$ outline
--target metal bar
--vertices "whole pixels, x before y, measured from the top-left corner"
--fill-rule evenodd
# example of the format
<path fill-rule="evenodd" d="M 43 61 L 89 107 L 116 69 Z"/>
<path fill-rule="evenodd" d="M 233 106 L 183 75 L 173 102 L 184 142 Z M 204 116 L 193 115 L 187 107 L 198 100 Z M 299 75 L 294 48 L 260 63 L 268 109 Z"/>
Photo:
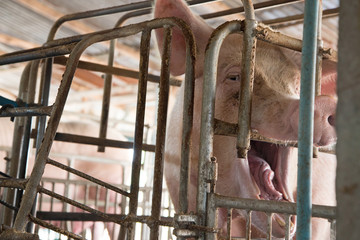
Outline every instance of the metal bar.
<path fill-rule="evenodd" d="M 264 212 L 269 212 L 294 215 L 296 214 L 296 203 L 287 202 L 267 201 L 251 199 L 222 196 L 217 194 L 214 194 L 215 207 L 233 208 Z M 313 205 L 312 210 L 312 216 L 315 217 L 330 219 L 336 219 L 336 207 L 325 206 L 319 205 Z"/>
<path fill-rule="evenodd" d="M 319 1 L 305 1 L 305 13 L 303 37 L 301 81 L 299 115 L 299 136 L 298 169 L 297 194 L 297 239 L 300 240 L 311 239 L 311 210 L 312 206 L 311 201 L 311 167 L 313 139 L 314 98 L 315 84 L 315 71 L 317 47 L 317 34 L 319 5 Z"/>
<path fill-rule="evenodd" d="M 256 42 L 256 38 L 254 34 L 257 24 L 255 17 L 254 10 L 251 1 L 242 0 L 245 8 L 245 26 L 243 38 L 242 63 L 241 72 L 241 80 L 240 87 L 241 91 L 239 94 L 239 100 L 238 125 L 239 125 L 237 137 L 237 156 L 240 158 L 246 158 L 247 153 L 250 148 L 250 132 L 251 114 L 252 96 L 253 86 L 255 67 L 255 58 Z"/>
<path fill-rule="evenodd" d="M 232 225 L 231 227 L 232 221 L 232 209 L 230 208 L 228 209 L 227 210 L 227 235 L 226 239 L 229 240 L 231 240 L 231 229 Z"/>
<path fill-rule="evenodd" d="M 215 193 L 209 193 L 207 199 L 207 213 L 206 218 L 207 216 L 206 222 L 206 226 L 211 229 L 213 229 L 216 227 L 217 223 L 217 215 L 216 198 Z M 213 232 L 207 232 L 205 240 L 216 240 L 217 238 L 215 233 Z"/>
<path fill-rule="evenodd" d="M 82 172 L 67 166 L 51 159 L 49 159 L 48 158 L 47 163 L 62 169 L 66 171 L 74 174 L 81 177 L 86 179 L 92 182 L 102 186 L 106 188 L 111 190 L 128 197 L 130 196 L 130 193 L 127 192 L 112 185 L 95 178 Z"/>
<path fill-rule="evenodd" d="M 94 71 L 105 73 L 111 75 L 111 74 L 137 79 L 139 79 L 139 73 L 140 72 L 127 69 L 115 67 L 108 66 L 94 63 L 83 61 L 79 61 L 78 68 Z M 67 59 L 69 58 L 62 56 L 60 57 L 55 57 L 54 59 L 54 63 L 64 65 L 66 65 Z M 148 74 L 148 80 L 149 82 L 158 83 L 160 82 L 160 77 L 156 75 L 150 74 Z M 175 78 L 170 78 L 170 85 L 176 86 L 180 86 L 182 81 Z"/>
<path fill-rule="evenodd" d="M 156 143 L 155 156 L 154 167 L 153 190 L 152 200 L 151 215 L 154 220 L 160 220 L 162 198 L 163 182 L 164 155 L 165 145 L 167 113 L 169 95 L 169 88 L 170 66 L 169 68 L 171 50 L 172 30 L 169 26 L 165 26 L 164 33 L 164 39 L 162 55 L 161 68 L 161 79 L 160 84 L 158 105 L 157 122 Z M 150 240 L 157 240 L 159 237 L 159 226 L 156 224 L 150 224 Z"/>
<path fill-rule="evenodd" d="M 57 227 L 38 218 L 31 215 L 29 215 L 29 219 L 33 222 L 48 229 L 50 229 L 61 234 L 73 238 L 71 239 L 83 240 L 83 238 L 73 233 Z"/>
<path fill-rule="evenodd" d="M 183 28 L 183 35 L 185 39 L 186 47 L 186 58 L 185 75 L 184 84 L 185 84 L 183 108 L 183 120 L 182 124 L 183 130 L 182 135 L 181 158 L 180 175 L 179 198 L 179 210 L 183 213 L 188 213 L 188 188 L 189 170 L 190 156 L 191 134 L 193 123 L 194 94 L 195 82 L 195 71 L 196 49 L 194 36 L 188 28 Z"/>
<path fill-rule="evenodd" d="M 225 122 L 215 118 L 214 121 L 214 134 L 227 136 L 236 137 L 238 129 L 238 125 L 236 124 Z M 259 134 L 256 130 L 252 130 L 250 134 L 250 138 L 251 140 L 264 142 L 272 143 L 276 144 L 280 146 L 293 147 L 298 147 L 298 141 L 292 141 L 288 140 L 288 141 L 276 139 L 264 136 Z M 336 146 L 332 146 L 328 147 L 320 147 L 318 148 L 320 152 L 330 153 L 331 154 L 335 154 L 335 150 L 334 147 Z"/>
<path fill-rule="evenodd" d="M 129 215 L 134 216 L 137 212 L 139 188 L 139 182 L 141 163 L 141 151 L 143 143 L 143 134 L 145 111 L 146 95 L 147 81 L 148 65 L 149 51 L 149 47 L 151 35 L 150 31 L 143 32 L 141 37 L 140 52 L 140 62 L 139 66 L 140 74 L 138 90 L 137 104 L 136 115 L 135 134 L 134 139 L 134 149 L 132 169 L 131 185 L 130 191 L 131 195 L 129 207 Z M 131 227 L 128 228 L 128 239 L 133 240 L 135 236 L 135 224 L 131 224 Z"/>
<path fill-rule="evenodd" d="M 215 93 L 217 73 L 217 62 L 220 49 L 222 42 L 225 38 L 227 36 L 232 33 L 241 31 L 241 22 L 237 21 L 231 21 L 233 22 L 228 22 L 222 25 L 214 31 L 209 41 L 207 49 L 205 53 L 204 75 L 202 103 L 200 138 L 200 147 L 198 171 L 197 213 L 200 217 L 200 225 L 205 224 L 206 208 L 206 191 L 207 187 L 206 178 L 206 163 L 212 158 L 213 144 L 213 131 L 214 119 Z"/>
<path fill-rule="evenodd" d="M 285 227 L 286 227 L 285 230 L 285 240 L 290 240 L 290 220 L 291 216 L 287 214 L 284 215 L 285 223 L 286 224 Z"/>
<path fill-rule="evenodd" d="M 121 148 L 130 149 L 133 147 L 133 142 L 122 141 L 118 140 L 104 139 L 104 140 L 97 138 L 78 135 L 65 133 L 61 133 L 57 132 L 54 140 L 59 141 L 75 143 L 93 145 L 101 145 L 109 147 Z M 142 149 L 143 151 L 147 151 L 154 152 L 155 150 L 155 146 L 153 145 L 143 144 Z"/>
<path fill-rule="evenodd" d="M 284 27 L 288 27 L 294 25 L 302 23 L 304 19 L 304 14 L 300 14 L 296 15 L 290 16 L 280 18 L 262 21 L 263 24 L 272 26 L 273 27 L 277 29 Z M 322 18 L 328 18 L 338 16 L 340 8 L 338 7 L 339 8 L 327 9 L 323 11 L 322 12 Z"/>
<path fill-rule="evenodd" d="M 10 117 L 29 116 L 49 116 L 51 112 L 52 108 L 51 106 L 46 106 L 48 107 L 21 107 L 0 109 L 0 117 Z"/>
<path fill-rule="evenodd" d="M 245 234 L 246 240 L 250 240 L 251 238 L 251 225 L 252 223 L 251 218 L 252 212 L 251 210 L 247 210 L 246 225 L 246 236 Z"/>
<path fill-rule="evenodd" d="M 272 239 L 272 219 L 273 213 L 267 213 L 267 238 L 265 239 L 270 240 Z"/>

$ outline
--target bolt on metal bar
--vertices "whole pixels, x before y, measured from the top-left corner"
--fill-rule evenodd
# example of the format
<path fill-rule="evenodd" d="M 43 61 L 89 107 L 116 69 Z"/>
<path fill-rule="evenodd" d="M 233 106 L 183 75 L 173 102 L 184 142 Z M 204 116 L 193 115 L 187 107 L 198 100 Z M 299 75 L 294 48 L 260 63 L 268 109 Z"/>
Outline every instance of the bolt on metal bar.
<path fill-rule="evenodd" d="M 161 208 L 162 197 L 163 179 L 164 157 L 167 113 L 169 93 L 169 88 L 170 66 L 169 68 L 170 60 L 171 49 L 172 31 L 170 26 L 165 26 L 164 33 L 164 38 L 162 55 L 161 68 L 161 77 L 159 94 L 157 120 L 156 144 L 155 157 L 154 168 L 153 189 L 152 202 L 151 213 L 151 217 L 155 220 L 160 220 Z M 150 240 L 157 240 L 159 236 L 159 225 L 155 224 L 150 225 Z"/>
<path fill-rule="evenodd" d="M 319 1 L 305 1 L 305 16 L 304 23 L 302 57 L 301 80 L 299 115 L 299 141 L 298 146 L 299 150 L 298 155 L 298 170 L 297 193 L 297 239 L 300 240 L 311 239 L 311 212 L 312 208 L 311 199 L 311 168 L 313 138 L 314 101 L 315 85 L 315 72 L 317 45 L 317 33 L 318 23 Z"/>

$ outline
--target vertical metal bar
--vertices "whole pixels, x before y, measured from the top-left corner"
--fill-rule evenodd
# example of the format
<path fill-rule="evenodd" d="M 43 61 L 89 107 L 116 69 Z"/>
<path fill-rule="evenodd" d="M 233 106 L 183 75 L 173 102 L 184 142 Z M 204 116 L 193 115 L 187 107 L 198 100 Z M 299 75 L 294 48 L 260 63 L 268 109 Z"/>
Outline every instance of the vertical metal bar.
<path fill-rule="evenodd" d="M 185 84 L 184 98 L 183 115 L 183 122 L 182 143 L 181 160 L 180 177 L 179 202 L 179 208 L 180 212 L 187 213 L 188 209 L 188 184 L 189 168 L 190 156 L 191 134 L 193 123 L 194 94 L 195 76 L 195 42 L 194 37 L 191 32 L 187 33 L 185 38 L 186 44 L 186 68 L 184 84 Z"/>
<path fill-rule="evenodd" d="M 105 74 L 104 85 L 103 98 L 102 105 L 101 118 L 100 123 L 99 138 L 105 139 L 107 134 L 108 119 L 109 115 L 110 101 L 111 93 L 112 79 L 112 75 L 111 73 L 107 73 Z M 115 46 L 116 40 L 114 39 L 110 41 L 109 55 L 108 58 L 108 66 L 111 67 L 113 66 L 114 57 L 115 53 Z M 98 152 L 104 152 L 106 147 L 102 146 L 98 146 Z"/>
<path fill-rule="evenodd" d="M 330 229 L 330 240 L 336 240 L 336 220 L 334 219 L 329 222 L 331 222 Z"/>
<path fill-rule="evenodd" d="M 315 68 L 317 44 L 317 32 L 319 5 L 319 1 L 305 1 L 305 13 L 303 37 L 301 80 L 300 99 L 299 134 L 299 140 L 298 149 L 299 147 L 298 160 L 297 215 L 298 222 L 297 227 L 297 239 L 300 240 L 311 239 L 311 212 L 312 208 L 311 197 L 311 167 L 313 139 L 314 96 L 315 86 Z"/>
<path fill-rule="evenodd" d="M 322 22 L 322 15 L 323 11 L 322 4 L 322 0 L 319 0 L 319 7 L 318 20 L 317 39 L 318 48 L 316 62 L 316 70 L 315 89 L 315 96 L 317 96 L 321 95 L 321 87 L 322 67 L 322 61 L 323 57 L 319 50 L 319 49 L 323 47 L 322 34 L 321 35 L 322 28 L 321 30 Z M 318 157 L 318 153 L 319 151 L 318 147 L 314 146 L 313 151 L 313 157 L 316 158 Z"/>
<path fill-rule="evenodd" d="M 290 221 L 291 215 L 286 214 L 284 215 L 285 221 L 285 240 L 290 240 Z"/>
<path fill-rule="evenodd" d="M 250 210 L 247 211 L 246 224 L 246 240 L 250 240 L 251 238 L 251 219 L 252 211 Z"/>
<path fill-rule="evenodd" d="M 229 22 L 228 24 L 224 24 L 211 38 L 205 53 L 203 89 L 202 104 L 200 138 L 200 148 L 198 168 L 197 205 L 197 211 L 199 218 L 199 224 L 201 225 L 205 224 L 205 218 L 212 220 L 212 218 L 206 215 L 206 203 L 207 199 L 206 192 L 207 188 L 206 177 L 206 163 L 209 162 L 212 156 L 213 146 L 213 135 L 214 131 L 213 127 L 214 123 L 215 94 L 217 71 L 217 61 L 221 45 L 226 36 L 233 32 L 241 32 L 241 22 Z M 212 234 L 206 234 L 212 236 Z"/>
<path fill-rule="evenodd" d="M 230 209 L 227 209 L 227 238 L 225 239 L 230 240 L 231 240 L 231 229 L 232 225 L 231 227 L 232 223 L 232 208 L 228 208 Z"/>
<path fill-rule="evenodd" d="M 154 240 L 158 239 L 159 235 L 159 226 L 156 220 L 160 220 L 161 206 L 162 193 L 163 179 L 164 155 L 165 144 L 166 128 L 167 113 L 169 93 L 169 81 L 170 75 L 169 62 L 171 50 L 172 29 L 168 26 L 165 26 L 164 31 L 164 38 L 160 80 L 160 90 L 158 104 L 158 112 L 156 140 L 155 157 L 154 169 L 153 190 L 152 202 L 151 215 L 153 220 L 155 220 L 151 227 L 150 235 L 150 239 Z"/>
<path fill-rule="evenodd" d="M 265 239 L 270 240 L 272 239 L 272 219 L 273 213 L 267 213 L 267 238 Z"/>
<path fill-rule="evenodd" d="M 215 200 L 215 195 L 214 193 L 210 193 L 208 194 L 207 203 L 207 217 L 206 221 L 207 227 L 211 228 L 215 228 L 217 223 L 217 210 Z M 206 233 L 206 240 L 216 240 L 217 238 L 216 233 L 208 233 L 210 232 Z"/>
<path fill-rule="evenodd" d="M 141 163 L 141 156 L 143 141 L 144 115 L 145 117 L 146 90 L 147 86 L 148 65 L 151 31 L 144 31 L 141 38 L 139 73 L 140 71 L 139 81 L 137 103 L 134 145 L 131 182 L 130 193 L 131 195 L 129 207 L 129 214 L 135 216 L 137 211 L 138 202 L 139 182 Z M 135 223 L 132 223 L 128 230 L 127 238 L 132 240 L 135 236 Z"/>
<path fill-rule="evenodd" d="M 238 123 L 237 150 L 237 154 L 239 158 L 246 158 L 247 153 L 250 147 L 250 131 L 251 107 L 253 86 L 254 74 L 255 60 L 256 38 L 254 33 L 256 28 L 257 22 L 255 21 L 255 17 L 254 10 L 252 5 L 251 0 L 242 0 L 245 10 L 245 28 L 243 38 L 243 46 L 244 44 L 242 55 L 241 82 L 240 87 L 241 91 L 239 97 L 240 102 L 239 106 L 238 119 Z"/>

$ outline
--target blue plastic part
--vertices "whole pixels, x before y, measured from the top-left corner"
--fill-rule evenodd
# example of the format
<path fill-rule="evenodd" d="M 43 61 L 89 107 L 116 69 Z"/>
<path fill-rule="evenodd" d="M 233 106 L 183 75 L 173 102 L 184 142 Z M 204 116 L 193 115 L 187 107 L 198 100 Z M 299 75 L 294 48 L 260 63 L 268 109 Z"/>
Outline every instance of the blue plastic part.
<path fill-rule="evenodd" d="M 297 227 L 296 236 L 297 240 L 307 240 L 311 239 L 311 212 L 312 208 L 311 193 L 311 168 L 313 152 L 313 128 L 315 88 L 315 82 L 317 43 L 318 14 L 319 8 L 319 1 L 315 0 L 305 1 L 305 13 L 303 37 L 301 78 L 300 101 L 299 131 L 298 158 L 298 171 L 297 206 Z"/>
<path fill-rule="evenodd" d="M 16 102 L 1 96 L 0 97 L 0 106 L 7 105 L 12 105 L 14 107 L 18 107 L 18 104 Z"/>

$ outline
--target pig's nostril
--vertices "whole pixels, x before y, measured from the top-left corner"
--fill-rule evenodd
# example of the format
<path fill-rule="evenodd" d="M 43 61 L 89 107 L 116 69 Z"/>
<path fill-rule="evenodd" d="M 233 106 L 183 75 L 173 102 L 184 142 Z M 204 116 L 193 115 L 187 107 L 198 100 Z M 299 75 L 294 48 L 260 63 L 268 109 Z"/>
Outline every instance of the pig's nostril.
<path fill-rule="evenodd" d="M 328 121 L 331 126 L 335 126 L 335 116 L 334 115 L 330 115 L 328 118 Z"/>

